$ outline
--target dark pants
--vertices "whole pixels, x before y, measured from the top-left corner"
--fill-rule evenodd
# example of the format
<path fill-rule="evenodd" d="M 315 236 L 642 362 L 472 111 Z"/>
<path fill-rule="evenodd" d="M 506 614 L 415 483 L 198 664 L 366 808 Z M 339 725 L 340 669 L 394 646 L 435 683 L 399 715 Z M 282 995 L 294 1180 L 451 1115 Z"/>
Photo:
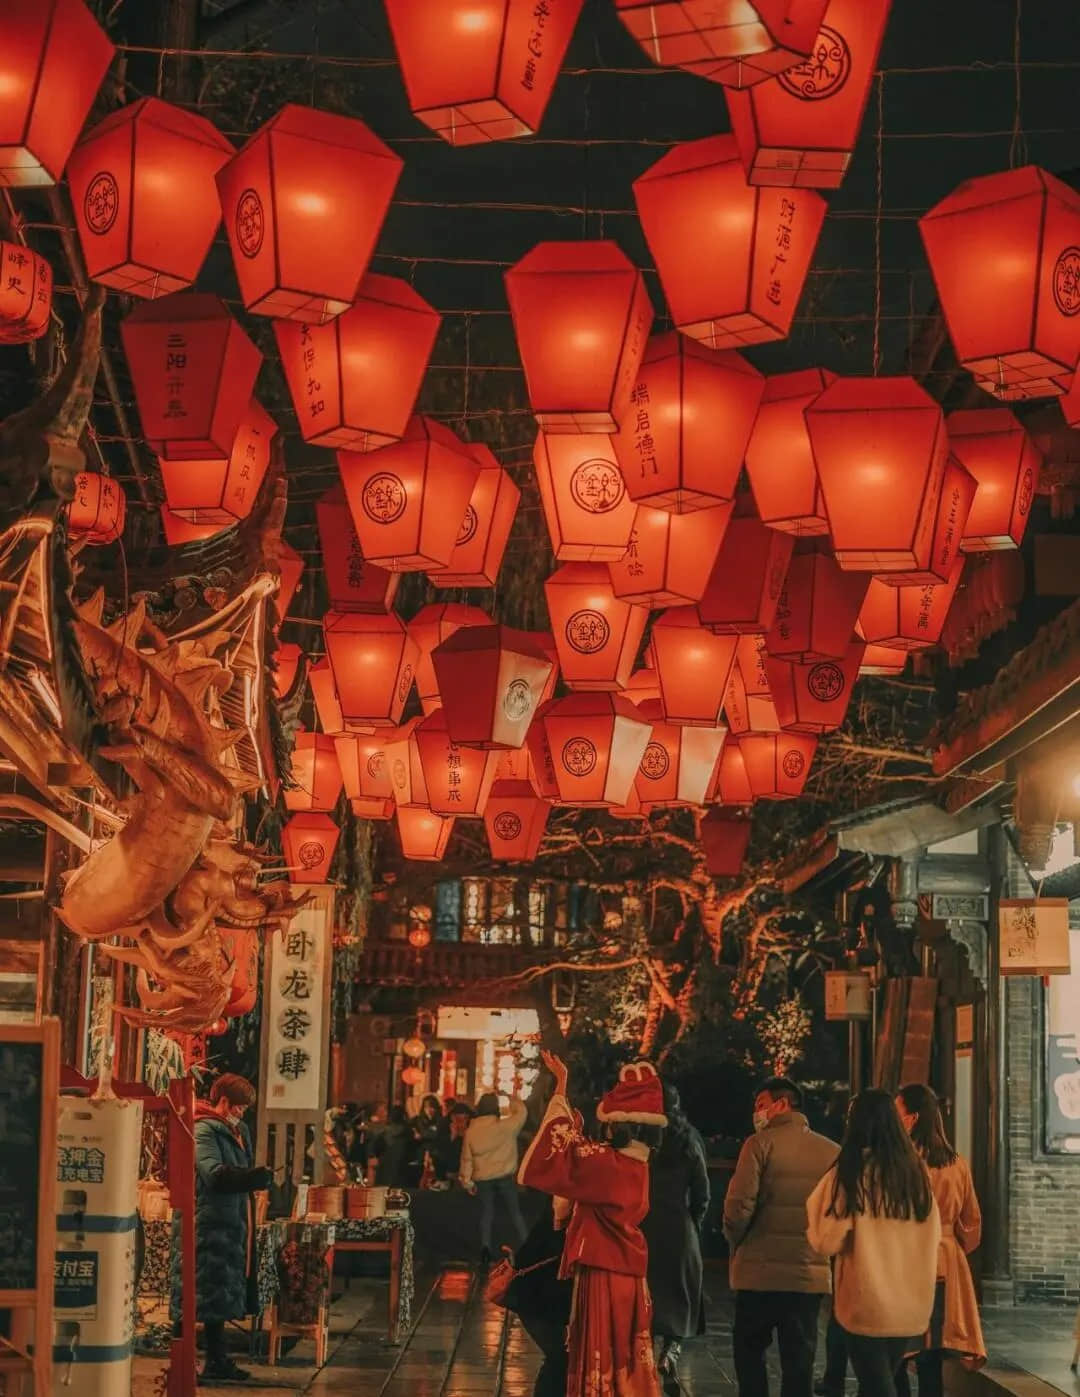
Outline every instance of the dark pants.
<path fill-rule="evenodd" d="M 826 1363 L 823 1378 L 823 1384 L 828 1397 L 841 1397 L 845 1390 L 848 1361 L 846 1334 L 836 1319 L 834 1314 L 830 1314 L 826 1334 Z"/>
<path fill-rule="evenodd" d="M 919 1397 L 943 1397 L 943 1365 L 944 1355 L 941 1350 L 930 1350 L 919 1353 L 914 1360 L 918 1382 Z M 902 1362 L 897 1369 L 895 1384 L 897 1397 L 910 1397 L 910 1385 L 907 1364 Z"/>
<path fill-rule="evenodd" d="M 897 1397 L 896 1379 L 906 1351 L 910 1351 L 912 1340 L 903 1338 L 877 1338 L 845 1332 L 849 1359 L 858 1382 L 861 1397 Z"/>
<path fill-rule="evenodd" d="M 765 1355 L 776 1334 L 781 1370 L 781 1397 L 812 1397 L 818 1318 L 822 1295 L 799 1292 L 772 1292 L 740 1291 L 736 1293 L 733 1338 L 733 1354 L 739 1397 L 769 1397 Z"/>
<path fill-rule="evenodd" d="M 515 1236 L 515 1246 L 519 1246 L 526 1236 L 528 1231 L 521 1212 L 516 1177 L 511 1174 L 490 1180 L 476 1180 L 476 1187 L 481 1207 L 480 1230 L 481 1247 L 489 1253 L 493 1251 L 492 1233 L 497 1200 L 501 1202 L 509 1217 Z"/>
<path fill-rule="evenodd" d="M 228 1364 L 229 1360 L 225 1335 L 227 1326 L 221 1321 L 206 1321 L 203 1326 L 207 1361 L 207 1365 L 219 1368 Z"/>
<path fill-rule="evenodd" d="M 537 1375 L 532 1397 L 565 1397 L 568 1377 L 568 1362 L 566 1344 L 566 1325 L 558 1320 L 551 1320 L 531 1312 L 520 1316 L 522 1325 L 545 1357 Z"/>

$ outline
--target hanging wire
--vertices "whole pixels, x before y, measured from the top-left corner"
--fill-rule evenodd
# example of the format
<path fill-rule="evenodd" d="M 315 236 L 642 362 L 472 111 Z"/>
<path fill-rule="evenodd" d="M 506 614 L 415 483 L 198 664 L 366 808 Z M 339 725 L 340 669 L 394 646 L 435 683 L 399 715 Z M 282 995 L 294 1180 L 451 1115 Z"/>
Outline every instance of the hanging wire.
<path fill-rule="evenodd" d="M 1013 64 L 1015 89 L 1014 102 L 1014 118 L 1011 136 L 1009 155 L 1010 168 L 1014 169 L 1028 163 L 1028 153 L 1027 142 L 1022 123 L 1022 72 L 1021 49 L 1022 17 L 1022 0 L 1015 0 L 1013 47 Z"/>
<path fill-rule="evenodd" d="M 873 327 L 873 372 L 876 377 L 880 372 L 881 360 L 882 284 L 882 227 L 884 202 L 883 177 L 884 95 L 885 75 L 882 71 L 878 74 L 877 89 L 876 176 L 876 200 L 874 230 L 874 304 Z"/>

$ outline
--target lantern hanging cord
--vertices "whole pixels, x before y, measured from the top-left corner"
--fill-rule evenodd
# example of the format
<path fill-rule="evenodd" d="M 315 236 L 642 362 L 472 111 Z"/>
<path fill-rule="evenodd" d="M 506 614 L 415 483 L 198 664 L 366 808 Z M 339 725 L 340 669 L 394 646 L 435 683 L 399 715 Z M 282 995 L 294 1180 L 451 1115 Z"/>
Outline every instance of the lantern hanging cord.
<path fill-rule="evenodd" d="M 884 201 L 883 190 L 883 145 L 885 76 L 882 71 L 878 76 L 877 91 L 876 174 L 876 202 L 874 228 L 874 306 L 873 329 L 873 372 L 875 376 L 880 373 L 881 361 L 882 281 L 882 228 Z"/>
<path fill-rule="evenodd" d="M 1021 54 L 1022 32 L 1022 0 L 1015 0 L 1013 47 L 1013 64 L 1015 89 L 1014 106 L 1014 118 L 1009 151 L 1009 164 L 1011 169 L 1015 169 L 1027 163 L 1028 157 L 1026 137 L 1022 125 L 1022 69 Z"/>

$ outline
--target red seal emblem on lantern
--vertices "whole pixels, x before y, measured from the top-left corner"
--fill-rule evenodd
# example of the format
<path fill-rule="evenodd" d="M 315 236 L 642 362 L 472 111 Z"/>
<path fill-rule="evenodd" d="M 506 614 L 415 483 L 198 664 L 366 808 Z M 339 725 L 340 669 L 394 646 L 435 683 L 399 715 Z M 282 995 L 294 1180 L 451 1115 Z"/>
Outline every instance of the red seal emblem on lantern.
<path fill-rule="evenodd" d="M 302 868 L 309 870 L 317 866 L 325 860 L 325 846 L 320 840 L 310 839 L 305 841 L 300 845 L 297 856 Z"/>
<path fill-rule="evenodd" d="M 519 837 L 522 831 L 522 823 L 520 818 L 514 811 L 504 811 L 497 814 L 492 822 L 492 830 L 499 839 L 506 841 L 510 841 Z"/>
<path fill-rule="evenodd" d="M 572 775 L 581 778 L 587 776 L 594 770 L 597 760 L 597 751 L 595 745 L 590 739 L 583 737 L 576 737 L 567 741 L 564 745 L 561 758 L 564 769 Z"/>
<path fill-rule="evenodd" d="M 456 542 L 458 547 L 465 545 L 475 536 L 478 525 L 478 515 L 471 503 L 466 509 L 462 524 Z"/>
<path fill-rule="evenodd" d="M 372 476 L 365 486 L 362 495 L 362 506 L 365 513 L 373 522 L 386 525 L 391 524 L 401 517 L 406 507 L 408 498 L 406 488 L 400 478 L 390 473 L 383 472 Z"/>
<path fill-rule="evenodd" d="M 643 776 L 650 780 L 655 781 L 662 779 L 668 772 L 670 767 L 670 758 L 667 750 L 661 743 L 649 742 L 640 763 L 640 770 Z"/>
<path fill-rule="evenodd" d="M 833 662 L 824 662 L 813 665 L 806 680 L 808 691 L 815 700 L 824 703 L 830 702 L 840 697 L 845 687 L 845 680 L 841 668 Z"/>
<path fill-rule="evenodd" d="M 533 706 L 533 697 L 531 688 L 527 681 L 521 678 L 514 678 L 509 684 L 503 699 L 503 710 L 506 716 L 512 721 L 519 721 L 528 715 Z"/>
<path fill-rule="evenodd" d="M 1070 245 L 1058 256 L 1053 275 L 1053 292 L 1055 303 L 1063 315 L 1070 317 L 1080 314 L 1080 247 Z"/>
<path fill-rule="evenodd" d="M 823 26 L 818 35 L 811 53 L 805 61 L 778 74 L 776 79 L 784 89 L 800 100 L 815 101 L 832 96 L 844 86 L 850 75 L 852 64 L 850 49 L 844 37 L 836 30 Z"/>
<path fill-rule="evenodd" d="M 610 625 L 602 613 L 591 609 L 583 609 L 572 614 L 565 626 L 566 639 L 573 649 L 581 654 L 594 654 L 605 648 L 610 638 Z"/>
<path fill-rule="evenodd" d="M 245 257 L 254 258 L 259 252 L 263 243 L 265 228 L 265 218 L 262 202 L 256 190 L 248 188 L 241 195 L 237 205 L 235 220 L 235 228 L 237 244 Z"/>
<path fill-rule="evenodd" d="M 1026 516 L 1031 506 L 1034 487 L 1034 474 L 1030 467 L 1024 471 L 1020 484 L 1017 503 L 1020 514 Z"/>
<path fill-rule="evenodd" d="M 406 787 L 408 776 L 407 768 L 403 760 L 399 758 L 394 761 L 392 771 L 392 778 L 395 786 L 399 789 L 403 789 Z"/>
<path fill-rule="evenodd" d="M 577 466 L 571 476 L 570 489 L 574 502 L 586 512 L 594 514 L 605 514 L 618 507 L 625 495 L 625 486 L 620 470 L 611 462 L 598 458 L 586 461 Z"/>
<path fill-rule="evenodd" d="M 385 767 L 385 753 L 381 751 L 375 751 L 369 756 L 366 763 L 366 768 L 370 777 L 375 778 L 379 777 L 382 773 Z"/>
<path fill-rule="evenodd" d="M 805 768 L 805 758 L 802 752 L 792 748 L 786 752 L 782 760 L 782 770 L 784 775 L 790 779 L 795 779 L 801 775 Z"/>
<path fill-rule="evenodd" d="M 119 189 L 115 178 L 109 171 L 102 171 L 95 175 L 87 188 L 84 200 L 84 215 L 90 231 L 97 235 L 104 235 L 113 225 L 117 216 L 119 207 Z"/>

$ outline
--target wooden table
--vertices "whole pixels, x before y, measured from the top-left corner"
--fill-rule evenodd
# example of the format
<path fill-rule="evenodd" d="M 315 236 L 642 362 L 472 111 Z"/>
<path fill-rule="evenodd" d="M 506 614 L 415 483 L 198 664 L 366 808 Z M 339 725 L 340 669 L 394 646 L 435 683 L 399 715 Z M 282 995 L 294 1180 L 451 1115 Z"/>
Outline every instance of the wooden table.
<path fill-rule="evenodd" d="M 334 1241 L 331 1247 L 329 1261 L 331 1278 L 333 1274 L 335 1256 L 339 1253 L 383 1252 L 388 1254 L 390 1259 L 390 1272 L 388 1306 L 388 1342 L 395 1343 L 399 1341 L 402 1257 L 406 1230 L 402 1227 L 392 1227 L 386 1239 L 358 1240 L 338 1239 L 336 1227 Z M 349 1280 L 346 1276 L 346 1289 Z"/>

